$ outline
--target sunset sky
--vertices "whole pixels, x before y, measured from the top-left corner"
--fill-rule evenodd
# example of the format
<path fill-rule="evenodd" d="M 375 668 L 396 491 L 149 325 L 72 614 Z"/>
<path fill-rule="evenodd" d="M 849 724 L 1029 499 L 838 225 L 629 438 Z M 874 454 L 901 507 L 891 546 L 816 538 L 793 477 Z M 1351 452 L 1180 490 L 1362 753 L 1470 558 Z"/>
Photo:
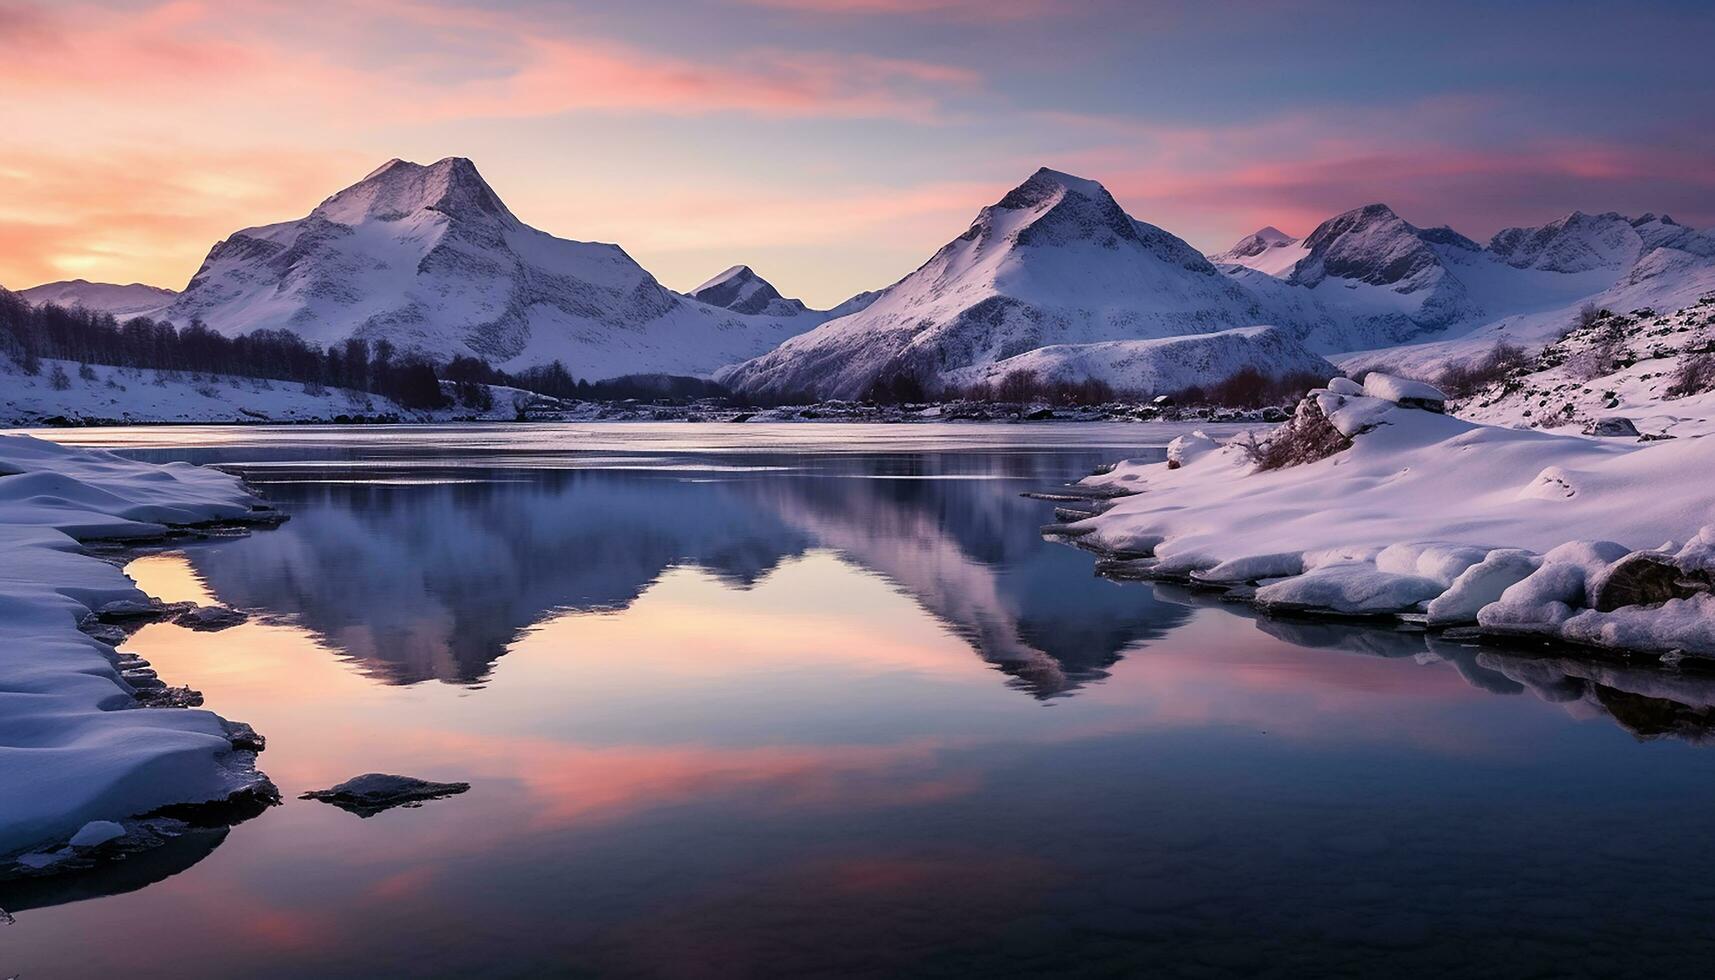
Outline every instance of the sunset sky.
<path fill-rule="evenodd" d="M 898 278 L 963 229 L 976 210 L 1044 164 L 1103 181 L 1135 216 L 1213 250 L 1266 223 L 1300 235 L 1334 212 L 1379 199 L 1420 225 L 1447 223 L 1480 239 L 1509 224 L 1542 222 L 1570 210 L 1666 211 L 1696 227 L 1715 225 L 1715 20 L 1704 3 L 1386 3 L 1321 0 L 1181 3 L 1019 0 L 646 0 L 613 3 L 258 0 L 63 2 L 0 1 L 0 285 L 15 288 L 71 277 L 183 287 L 211 244 L 239 227 L 295 218 L 389 158 L 470 157 L 520 218 L 561 237 L 618 242 L 670 287 L 686 289 L 732 263 L 749 263 L 786 293 L 823 306 Z"/>

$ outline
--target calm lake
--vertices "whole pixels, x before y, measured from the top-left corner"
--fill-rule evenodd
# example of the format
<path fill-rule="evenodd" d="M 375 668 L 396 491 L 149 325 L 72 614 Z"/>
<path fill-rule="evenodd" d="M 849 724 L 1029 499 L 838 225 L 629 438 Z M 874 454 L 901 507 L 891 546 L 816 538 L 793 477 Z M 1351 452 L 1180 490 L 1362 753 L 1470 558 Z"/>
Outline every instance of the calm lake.
<path fill-rule="evenodd" d="M 1095 579 L 1090 555 L 1039 538 L 1052 506 L 1020 497 L 1126 456 L 1159 454 L 1175 428 L 1143 425 L 753 426 L 617 424 L 398 428 L 163 428 L 53 432 L 56 439 L 233 467 L 293 516 L 279 529 L 140 557 L 129 570 L 154 596 L 228 604 L 252 613 L 249 623 L 215 634 L 153 624 L 124 644 L 225 717 L 252 723 L 269 741 L 259 761 L 287 802 L 229 830 L 204 831 L 87 880 L 1 893 L 0 977 L 510 977 L 1702 975 L 1715 952 L 1715 678 L 1524 656 L 1389 629 L 1269 619 L 1174 588 Z M 472 784 L 467 794 L 364 818 L 297 795 L 373 771 Z"/>

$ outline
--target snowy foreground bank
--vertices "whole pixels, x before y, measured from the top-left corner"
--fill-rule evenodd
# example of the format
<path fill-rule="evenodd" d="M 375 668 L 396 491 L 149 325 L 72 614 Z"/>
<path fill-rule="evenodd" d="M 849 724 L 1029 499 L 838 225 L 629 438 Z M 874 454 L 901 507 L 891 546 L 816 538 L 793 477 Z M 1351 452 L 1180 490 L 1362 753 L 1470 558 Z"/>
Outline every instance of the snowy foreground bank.
<path fill-rule="evenodd" d="M 1104 573 L 1122 577 L 1181 579 L 1234 590 L 1267 610 L 1403 616 L 1436 627 L 1479 627 L 1485 634 L 1541 637 L 1618 650 L 1715 657 L 1715 445 L 1715 437 L 1648 441 L 1587 438 L 1480 424 L 1442 414 L 1443 397 L 1432 387 L 1372 373 L 1363 385 L 1341 378 L 1305 397 L 1288 424 L 1247 445 L 1241 438 L 1222 447 L 1200 434 L 1174 440 L 1165 463 L 1129 461 L 1084 482 L 1091 495 L 1118 494 L 1094 516 L 1045 529 L 1105 555 Z"/>
<path fill-rule="evenodd" d="M 174 702 L 144 663 L 115 653 L 125 631 L 107 624 L 153 613 L 150 600 L 113 564 L 85 551 L 78 542 L 94 540 L 143 541 L 189 525 L 255 523 L 271 516 L 234 476 L 181 463 L 154 466 L 100 451 L 70 449 L 25 436 L 0 436 L 0 877 L 77 866 L 115 849 L 144 847 L 182 830 L 184 823 L 160 811 L 189 804 L 267 802 L 278 794 L 253 765 L 260 740 L 247 726 L 230 723 L 207 711 L 144 705 Z"/>

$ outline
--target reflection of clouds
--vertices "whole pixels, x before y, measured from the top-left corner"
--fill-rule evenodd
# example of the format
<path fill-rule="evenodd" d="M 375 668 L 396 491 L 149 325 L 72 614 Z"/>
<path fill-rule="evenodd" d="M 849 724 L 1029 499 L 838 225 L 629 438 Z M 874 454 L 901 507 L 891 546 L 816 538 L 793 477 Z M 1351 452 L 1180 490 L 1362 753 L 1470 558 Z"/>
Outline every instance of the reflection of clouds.
<path fill-rule="evenodd" d="M 621 819 L 642 810 L 742 793 L 752 808 L 836 811 L 918 805 L 969 793 L 981 783 L 975 772 L 945 769 L 940 762 L 942 746 L 931 740 L 878 745 L 808 745 L 733 747 L 686 744 L 667 746 L 591 746 L 540 738 L 420 729 L 401 736 L 446 762 L 449 771 L 482 771 L 488 779 L 512 779 L 524 787 L 529 802 L 528 824 L 537 829 L 555 829 Z"/>

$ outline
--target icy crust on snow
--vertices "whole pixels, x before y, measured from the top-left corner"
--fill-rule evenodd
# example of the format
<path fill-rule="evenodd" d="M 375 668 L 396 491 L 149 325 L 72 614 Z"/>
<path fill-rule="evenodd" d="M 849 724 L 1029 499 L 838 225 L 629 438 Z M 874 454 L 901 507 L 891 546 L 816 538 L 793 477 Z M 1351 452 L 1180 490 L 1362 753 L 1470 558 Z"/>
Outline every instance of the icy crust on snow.
<path fill-rule="evenodd" d="M 1442 393 L 1416 382 L 1372 375 L 1360 386 L 1343 378 L 1309 393 L 1283 429 L 1327 427 L 1340 433 L 1325 445 L 1345 446 L 1312 461 L 1263 470 L 1243 438 L 1218 447 L 1201 433 L 1174 442 L 1167 462 L 1126 461 L 1086 484 L 1128 492 L 1102 513 L 1065 528 L 1078 544 L 1116 556 L 1131 576 L 1187 578 L 1222 586 L 1255 586 L 1254 602 L 1268 610 L 1423 616 L 1432 626 L 1478 625 L 1487 632 L 1539 636 L 1616 649 L 1715 657 L 1715 522 L 1715 484 L 1696 475 L 1715 473 L 1715 439 L 1693 438 L 1647 443 L 1601 440 L 1478 424 L 1432 410 Z"/>
<path fill-rule="evenodd" d="M 253 767 L 253 753 L 236 749 L 230 725 L 206 710 L 139 708 L 107 645 L 77 628 L 93 612 L 147 605 L 148 598 L 115 565 L 81 551 L 78 540 L 149 538 L 173 526 L 253 517 L 255 500 L 234 476 L 181 463 L 156 465 L 127 460 L 108 452 L 71 449 L 25 436 L 0 436 L 0 616 L 0 860 L 69 842 L 92 848 L 111 836 L 111 828 L 91 821 L 116 821 L 175 804 L 215 802 L 269 787 Z"/>

